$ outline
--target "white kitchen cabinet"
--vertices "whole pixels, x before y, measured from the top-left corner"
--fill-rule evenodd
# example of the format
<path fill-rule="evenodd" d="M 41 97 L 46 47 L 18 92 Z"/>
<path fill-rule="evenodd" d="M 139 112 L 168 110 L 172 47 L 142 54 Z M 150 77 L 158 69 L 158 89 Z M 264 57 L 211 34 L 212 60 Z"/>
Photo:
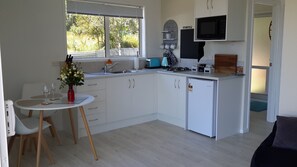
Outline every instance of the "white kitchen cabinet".
<path fill-rule="evenodd" d="M 212 16 L 227 15 L 228 9 L 228 0 L 196 0 L 195 3 L 195 16 L 198 17 L 207 17 Z"/>
<path fill-rule="evenodd" d="M 163 74 L 159 74 L 158 77 L 158 106 L 158 119 L 178 126 L 185 128 L 186 108 L 186 77 Z"/>
<path fill-rule="evenodd" d="M 226 34 L 225 39 L 211 40 L 212 41 L 241 41 L 245 39 L 245 28 L 246 16 L 247 0 L 195 0 L 194 14 L 195 20 L 195 24 L 197 24 L 196 22 L 197 18 L 201 18 L 219 16 L 226 15 Z M 202 39 L 197 39 L 195 36 L 194 40 L 197 41 L 206 41 Z M 196 33 L 197 25 L 195 25 L 195 35 Z"/>
<path fill-rule="evenodd" d="M 84 85 L 76 87 L 76 92 L 78 93 L 91 95 L 95 98 L 93 102 L 87 105 L 83 106 L 90 129 L 93 134 L 99 132 L 102 125 L 104 125 L 106 122 L 106 80 L 103 78 L 99 79 L 89 79 L 85 80 Z M 79 138 L 85 136 L 86 136 L 86 134 L 83 122 L 81 116 L 80 112 L 73 112 L 74 121 L 75 123 L 75 127 L 77 130 L 77 137 Z M 64 120 L 64 124 L 65 128 L 67 131 L 71 132 L 70 126 L 67 126 L 71 124 L 66 122 L 70 121 L 69 120 L 68 116 L 68 112 L 64 112 L 64 116 L 66 113 L 66 116 Z"/>
<path fill-rule="evenodd" d="M 156 112 L 155 101 L 155 91 L 156 93 L 155 84 L 156 84 L 155 79 L 155 75 L 139 75 L 116 77 L 107 79 L 107 111 L 108 109 L 107 115 L 107 119 L 108 123 L 134 118 L 154 113 Z"/>

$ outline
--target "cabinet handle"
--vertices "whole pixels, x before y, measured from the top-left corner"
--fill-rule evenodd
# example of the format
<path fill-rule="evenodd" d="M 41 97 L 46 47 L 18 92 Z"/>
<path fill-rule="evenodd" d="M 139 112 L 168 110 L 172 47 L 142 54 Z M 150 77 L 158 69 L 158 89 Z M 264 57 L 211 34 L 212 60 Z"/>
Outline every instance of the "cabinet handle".
<path fill-rule="evenodd" d="M 98 120 L 98 118 L 94 119 L 89 120 L 89 122 L 99 121 Z"/>
<path fill-rule="evenodd" d="M 180 89 L 180 80 L 178 80 L 178 89 Z"/>
<path fill-rule="evenodd" d="M 211 9 L 213 9 L 213 0 L 211 0 Z"/>
<path fill-rule="evenodd" d="M 129 88 L 131 88 L 131 80 L 129 78 Z"/>
<path fill-rule="evenodd" d="M 96 83 L 94 84 L 89 84 L 86 86 L 95 86 L 99 84 Z"/>
<path fill-rule="evenodd" d="M 209 4 L 208 6 L 209 0 L 206 1 L 207 10 L 209 10 Z"/>
<path fill-rule="evenodd" d="M 92 107 L 88 108 L 88 110 L 94 110 L 99 108 L 97 107 Z"/>
<path fill-rule="evenodd" d="M 174 81 L 174 88 L 176 88 L 176 78 Z"/>
<path fill-rule="evenodd" d="M 133 77 L 133 88 L 135 88 L 135 79 Z"/>

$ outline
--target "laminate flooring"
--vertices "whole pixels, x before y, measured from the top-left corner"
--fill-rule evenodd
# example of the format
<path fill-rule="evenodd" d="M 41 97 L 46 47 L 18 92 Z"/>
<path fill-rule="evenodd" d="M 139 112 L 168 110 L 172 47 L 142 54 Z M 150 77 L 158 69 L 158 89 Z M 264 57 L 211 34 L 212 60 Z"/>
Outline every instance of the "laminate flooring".
<path fill-rule="evenodd" d="M 50 166 L 44 152 L 42 152 L 40 166 L 44 167 L 48 166 L 53 167 L 128 167 L 249 167 L 251 158 L 255 150 L 271 131 L 273 124 L 265 122 L 265 112 L 256 113 L 251 112 L 251 127 L 249 133 L 239 134 L 217 141 L 209 138 L 160 121 L 154 121 L 142 124 L 119 129 L 99 134 L 93 135 L 94 142 L 100 160 L 95 161 L 91 152 L 87 136 L 78 140 L 78 144 L 74 145 L 71 136 L 64 135 L 60 131 L 62 145 L 57 145 L 56 141 L 48 134 L 46 138 L 56 162 Z M 35 166 L 35 151 L 29 152 L 27 150 L 22 158 L 22 167 L 31 167 Z M 16 166 L 18 143 L 17 139 L 10 155 L 10 166 Z"/>

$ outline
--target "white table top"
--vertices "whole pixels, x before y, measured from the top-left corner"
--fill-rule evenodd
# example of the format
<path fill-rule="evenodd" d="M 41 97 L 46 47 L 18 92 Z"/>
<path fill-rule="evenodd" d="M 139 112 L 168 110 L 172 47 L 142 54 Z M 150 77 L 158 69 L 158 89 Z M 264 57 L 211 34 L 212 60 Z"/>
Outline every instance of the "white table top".
<path fill-rule="evenodd" d="M 74 108 L 78 107 L 83 106 L 90 103 L 94 101 L 94 97 L 90 95 L 80 94 L 75 93 L 75 102 L 73 103 L 68 103 L 66 94 L 63 94 L 63 96 L 57 100 L 51 101 L 49 99 L 50 104 L 45 105 L 41 103 L 45 100 L 43 98 L 41 99 L 20 99 L 16 101 L 15 101 L 14 105 L 18 108 L 26 110 L 37 110 L 41 111 L 52 110 L 58 110 L 65 109 Z"/>

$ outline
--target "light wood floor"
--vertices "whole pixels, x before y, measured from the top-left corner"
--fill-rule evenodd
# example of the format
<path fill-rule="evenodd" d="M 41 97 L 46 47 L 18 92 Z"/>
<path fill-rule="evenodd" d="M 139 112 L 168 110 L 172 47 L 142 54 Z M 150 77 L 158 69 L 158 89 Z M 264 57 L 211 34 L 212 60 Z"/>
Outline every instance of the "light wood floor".
<path fill-rule="evenodd" d="M 44 153 L 42 153 L 41 160 L 41 166 L 62 167 L 126 167 L 249 167 L 251 158 L 254 151 L 263 140 L 271 132 L 272 124 L 265 122 L 265 112 L 256 113 L 251 112 L 251 125 L 250 132 L 245 134 L 240 134 L 217 141 L 213 139 L 187 131 L 181 128 L 159 121 L 155 121 L 143 124 L 120 129 L 104 133 L 93 135 L 94 144 L 100 157 L 98 161 L 94 161 L 88 142 L 88 138 L 83 138 L 79 139 L 78 144 L 74 145 L 71 136 L 64 136 L 60 133 L 62 140 L 62 145 L 57 145 L 55 140 L 49 136 L 46 137 L 56 163 L 52 165 L 48 165 L 48 161 Z M 31 167 L 35 166 L 35 153 L 34 152 L 26 152 L 22 159 L 22 167 Z M 17 158 L 17 153 L 18 141 L 17 139 L 10 157 L 10 166 L 15 166 L 15 162 Z"/>

